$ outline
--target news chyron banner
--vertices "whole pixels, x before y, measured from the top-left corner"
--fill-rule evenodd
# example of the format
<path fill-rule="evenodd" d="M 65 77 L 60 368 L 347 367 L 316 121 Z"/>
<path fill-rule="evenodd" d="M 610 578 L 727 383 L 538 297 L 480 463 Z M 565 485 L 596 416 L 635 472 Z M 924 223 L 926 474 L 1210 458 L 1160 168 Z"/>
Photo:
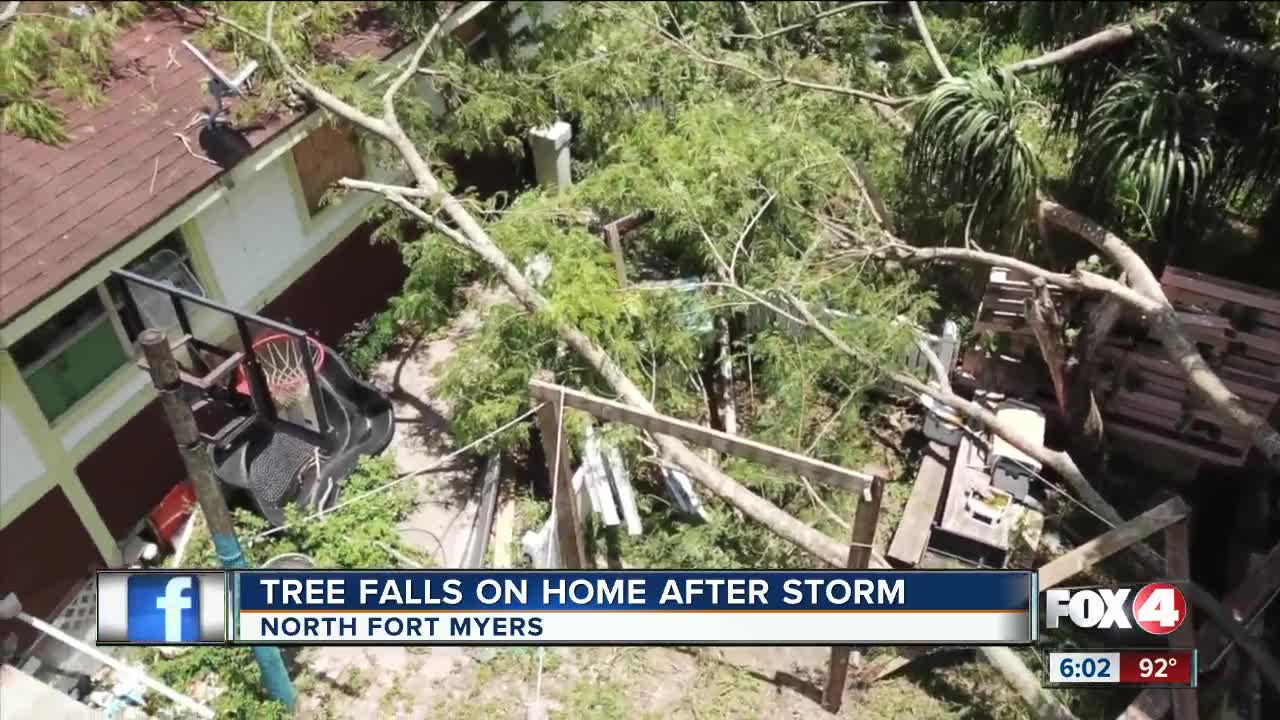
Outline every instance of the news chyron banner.
<path fill-rule="evenodd" d="M 1029 644 L 1036 639 L 1035 573 L 1016 571 L 859 572 L 855 571 L 316 571 L 229 571 L 226 576 L 226 642 L 239 645 L 280 644 L 321 645 L 806 645 L 858 644 L 1002 645 Z M 182 573 L 146 573 L 166 580 L 152 580 L 123 600 L 102 597 L 103 587 L 133 589 L 134 573 L 100 573 L 99 627 L 113 627 L 118 643 L 145 637 L 148 644 L 208 642 L 193 629 L 214 622 L 203 613 L 216 611 L 219 604 L 204 600 L 204 585 L 183 590 Z M 150 629 L 134 633 L 135 618 Z M 118 615 L 101 615 L 108 607 Z M 121 574 L 125 579 L 102 582 Z"/>

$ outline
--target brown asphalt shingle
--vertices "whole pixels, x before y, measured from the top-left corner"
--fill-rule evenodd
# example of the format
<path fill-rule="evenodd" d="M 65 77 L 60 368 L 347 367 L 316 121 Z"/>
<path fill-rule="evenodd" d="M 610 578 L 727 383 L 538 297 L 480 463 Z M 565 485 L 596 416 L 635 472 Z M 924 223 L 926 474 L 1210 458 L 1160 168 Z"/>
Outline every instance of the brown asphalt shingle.
<path fill-rule="evenodd" d="M 112 52 L 117 76 L 104 91 L 107 101 L 92 109 L 66 101 L 68 142 L 58 148 L 8 134 L 0 134 L 0 324 L 9 321 L 153 223 L 217 177 L 223 170 L 190 155 L 176 136 L 212 100 L 205 91 L 206 72 L 179 44 L 200 28 L 165 13 L 150 16 L 125 31 Z M 349 57 L 369 55 L 384 59 L 396 49 L 391 34 L 375 23 L 370 28 L 353 32 L 334 42 L 335 50 Z M 301 117 L 286 113 L 247 133 L 251 143 L 257 148 Z M 205 52 L 223 67 L 234 70 L 235 60 Z M 197 127 L 186 132 L 195 152 L 200 152 Z"/>

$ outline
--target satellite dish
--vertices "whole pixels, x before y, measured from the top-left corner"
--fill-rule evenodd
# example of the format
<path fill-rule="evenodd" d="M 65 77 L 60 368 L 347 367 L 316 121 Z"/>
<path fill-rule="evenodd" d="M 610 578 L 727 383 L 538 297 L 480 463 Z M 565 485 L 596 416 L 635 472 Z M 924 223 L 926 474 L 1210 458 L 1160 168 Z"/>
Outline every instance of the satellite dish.
<path fill-rule="evenodd" d="M 245 136 L 221 118 L 227 110 L 223 105 L 223 98 L 242 97 L 244 88 L 249 78 L 259 65 L 256 61 L 252 61 L 240 69 L 239 73 L 233 77 L 227 74 L 186 39 L 181 43 L 205 68 L 209 74 L 208 89 L 215 101 L 215 107 L 206 116 L 199 137 L 201 146 L 212 160 L 225 169 L 232 167 L 252 151 L 252 145 Z"/>
<path fill-rule="evenodd" d="M 243 96 L 242 88 L 258 66 L 257 61 L 252 61 L 243 67 L 237 75 L 233 77 L 227 74 L 187 40 L 183 40 L 182 45 L 203 65 L 210 76 L 208 83 L 209 92 L 215 99 L 217 106 L 215 115 L 222 113 L 222 98 Z"/>

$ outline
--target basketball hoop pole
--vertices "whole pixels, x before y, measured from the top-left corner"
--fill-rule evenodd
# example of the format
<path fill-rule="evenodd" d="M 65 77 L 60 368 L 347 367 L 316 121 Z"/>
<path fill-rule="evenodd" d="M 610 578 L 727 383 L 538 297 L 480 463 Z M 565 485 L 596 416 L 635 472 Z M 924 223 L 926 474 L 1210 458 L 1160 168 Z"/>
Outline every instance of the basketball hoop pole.
<path fill-rule="evenodd" d="M 180 394 L 181 385 L 178 366 L 166 335 L 157 329 L 146 329 L 139 335 L 139 342 L 147 363 L 153 384 L 159 394 L 162 406 L 180 451 L 186 471 L 190 477 L 220 560 L 223 566 L 230 569 L 248 568 L 248 564 L 236 535 L 232 516 L 223 496 L 213 465 L 212 457 L 202 439 L 192 411 Z M 296 703 L 296 693 L 278 647 L 254 646 L 253 652 L 262 672 L 264 685 L 269 695 L 292 711 Z"/>

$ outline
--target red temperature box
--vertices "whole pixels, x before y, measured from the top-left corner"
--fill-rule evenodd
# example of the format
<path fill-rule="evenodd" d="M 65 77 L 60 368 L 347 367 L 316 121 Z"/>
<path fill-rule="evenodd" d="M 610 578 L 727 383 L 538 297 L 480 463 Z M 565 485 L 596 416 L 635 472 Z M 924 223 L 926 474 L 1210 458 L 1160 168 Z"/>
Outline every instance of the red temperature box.
<path fill-rule="evenodd" d="M 1197 675 L 1197 650 L 1170 650 L 1168 651 L 1120 651 L 1120 668 L 1119 683 L 1124 684 L 1144 684 L 1195 687 Z"/>

